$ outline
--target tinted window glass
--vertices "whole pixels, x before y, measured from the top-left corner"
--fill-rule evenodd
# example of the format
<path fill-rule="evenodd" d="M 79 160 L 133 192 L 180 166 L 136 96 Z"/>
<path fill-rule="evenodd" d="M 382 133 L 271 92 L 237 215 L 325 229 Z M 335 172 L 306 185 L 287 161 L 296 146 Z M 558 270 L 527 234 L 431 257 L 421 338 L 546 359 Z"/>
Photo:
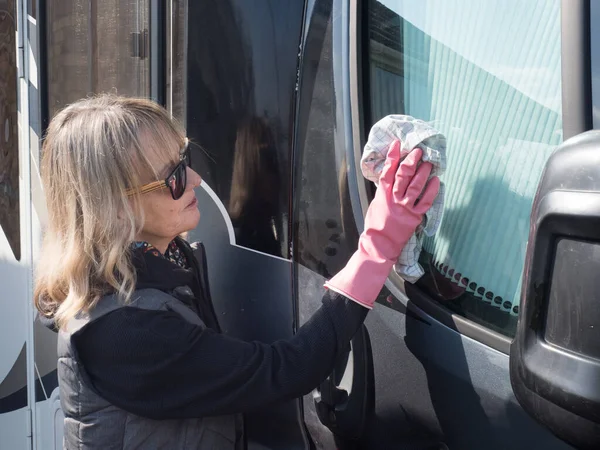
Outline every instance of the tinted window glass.
<path fill-rule="evenodd" d="M 74 101 L 93 93 L 110 92 L 130 96 L 147 97 L 149 93 L 148 0 L 110 0 L 98 2 L 92 2 L 80 0 L 51 0 L 46 3 L 46 39 L 48 104 L 50 117 L 59 109 Z"/>
<path fill-rule="evenodd" d="M 523 2 L 516 0 L 464 0 L 459 3 L 442 0 L 369 0 L 368 50 L 370 109 L 369 126 L 387 114 L 407 114 L 429 122 L 448 138 L 447 169 L 442 178 L 446 185 L 445 211 L 441 228 L 434 237 L 425 241 L 421 263 L 428 272 L 418 283 L 446 306 L 467 317 L 508 335 L 514 334 L 519 302 L 521 276 L 528 234 L 530 209 L 540 175 L 546 160 L 562 139 L 560 49 L 560 0 L 548 0 Z"/>
<path fill-rule="evenodd" d="M 16 31 L 16 13 L 14 0 L 0 0 L 0 226 L 16 258 L 20 259 L 19 181 L 18 126 L 17 120 L 18 106 L 17 86 Z"/>
<path fill-rule="evenodd" d="M 202 175 L 206 185 L 217 194 L 230 216 L 237 245 L 272 255 L 289 258 L 289 240 L 291 128 L 303 7 L 302 2 L 277 0 L 265 1 L 234 0 L 230 1 L 217 0 L 202 2 L 187 2 L 187 77 L 185 85 L 186 104 L 185 109 L 187 130 L 194 143 L 194 166 Z M 175 112 L 176 97 L 173 102 Z"/>

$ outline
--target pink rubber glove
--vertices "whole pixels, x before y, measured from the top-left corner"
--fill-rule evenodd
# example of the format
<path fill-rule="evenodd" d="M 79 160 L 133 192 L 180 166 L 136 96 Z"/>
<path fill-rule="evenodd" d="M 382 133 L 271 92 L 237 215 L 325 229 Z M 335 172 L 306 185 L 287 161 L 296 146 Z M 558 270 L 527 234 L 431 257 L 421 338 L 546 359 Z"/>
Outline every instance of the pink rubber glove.
<path fill-rule="evenodd" d="M 358 248 L 344 268 L 330 280 L 325 283 L 325 287 L 371 309 L 393 266 L 407 242 L 422 220 L 424 214 L 431 206 L 438 192 L 440 184 L 438 177 L 434 177 L 427 183 L 433 166 L 429 163 L 423 163 L 416 169 L 422 156 L 422 150 L 416 148 L 400 163 L 400 143 L 396 140 L 391 146 L 380 179 L 376 194 L 368 209 L 365 221 L 365 230 L 360 236 Z"/>

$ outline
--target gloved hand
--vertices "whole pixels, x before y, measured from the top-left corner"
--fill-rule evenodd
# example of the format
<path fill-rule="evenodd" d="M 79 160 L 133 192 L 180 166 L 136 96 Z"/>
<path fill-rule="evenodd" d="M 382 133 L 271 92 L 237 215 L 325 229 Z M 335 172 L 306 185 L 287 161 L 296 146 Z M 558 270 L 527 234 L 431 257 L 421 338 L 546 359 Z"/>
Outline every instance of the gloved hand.
<path fill-rule="evenodd" d="M 429 163 L 423 163 L 416 169 L 422 156 L 422 149 L 414 149 L 400 164 L 400 141 L 394 141 L 388 153 L 384 168 L 381 174 L 376 194 L 367 211 L 364 231 L 360 236 L 358 248 L 344 268 L 330 280 L 324 286 L 366 307 L 371 309 L 393 266 L 410 237 L 421 222 L 424 214 L 431 206 L 439 190 L 440 182 L 436 176 L 427 183 L 433 166 Z"/>

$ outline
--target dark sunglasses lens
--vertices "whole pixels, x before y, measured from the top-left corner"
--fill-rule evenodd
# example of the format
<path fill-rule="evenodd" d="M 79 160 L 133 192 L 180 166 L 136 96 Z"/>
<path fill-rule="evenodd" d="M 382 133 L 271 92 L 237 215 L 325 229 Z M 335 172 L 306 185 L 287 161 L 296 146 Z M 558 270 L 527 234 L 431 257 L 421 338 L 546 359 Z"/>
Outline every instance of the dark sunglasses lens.
<path fill-rule="evenodd" d="M 183 162 L 178 165 L 168 181 L 171 192 L 173 199 L 177 200 L 182 196 L 185 191 L 186 186 L 187 182 L 187 173 L 186 166 Z"/>

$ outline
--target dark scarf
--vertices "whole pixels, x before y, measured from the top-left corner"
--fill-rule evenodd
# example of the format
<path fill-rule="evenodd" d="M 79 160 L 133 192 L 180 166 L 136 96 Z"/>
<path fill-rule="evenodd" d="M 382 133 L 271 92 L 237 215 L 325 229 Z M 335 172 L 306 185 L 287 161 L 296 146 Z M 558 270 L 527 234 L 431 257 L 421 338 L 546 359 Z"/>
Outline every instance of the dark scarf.
<path fill-rule="evenodd" d="M 197 262 L 194 257 L 192 247 L 181 238 L 176 238 L 169 245 L 164 254 L 147 242 L 136 242 L 132 244 L 133 254 L 132 260 L 137 272 L 137 289 L 154 288 L 172 294 L 175 289 L 186 285 L 193 290 L 194 299 L 176 295 L 178 299 L 185 303 L 197 313 L 207 326 L 215 330 L 219 330 L 219 326 L 210 301 L 206 298 L 200 285 L 200 276 Z"/>

